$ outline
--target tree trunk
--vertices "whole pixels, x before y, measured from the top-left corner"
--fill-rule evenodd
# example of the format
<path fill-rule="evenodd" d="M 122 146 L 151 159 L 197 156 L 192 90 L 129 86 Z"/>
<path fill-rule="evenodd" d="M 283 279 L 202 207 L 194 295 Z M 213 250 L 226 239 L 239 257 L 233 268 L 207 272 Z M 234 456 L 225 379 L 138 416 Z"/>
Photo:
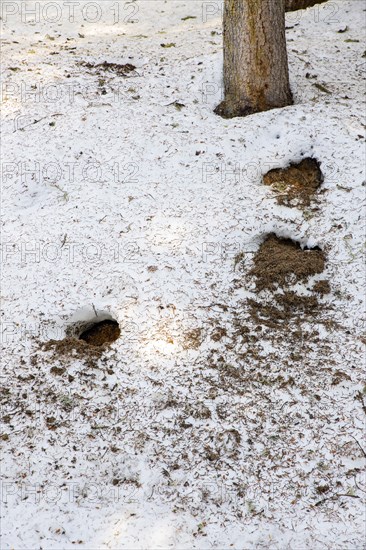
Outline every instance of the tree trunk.
<path fill-rule="evenodd" d="M 223 37 L 224 45 L 224 101 L 215 109 L 216 113 L 226 118 L 247 115 L 292 104 L 292 96 L 289 83 L 287 49 L 286 49 L 284 0 L 225 0 L 224 9 Z"/>
<path fill-rule="evenodd" d="M 285 0 L 285 10 L 286 12 L 291 11 L 295 11 L 301 9 L 303 9 L 314 6 L 314 5 L 323 3 L 328 0 Z"/>

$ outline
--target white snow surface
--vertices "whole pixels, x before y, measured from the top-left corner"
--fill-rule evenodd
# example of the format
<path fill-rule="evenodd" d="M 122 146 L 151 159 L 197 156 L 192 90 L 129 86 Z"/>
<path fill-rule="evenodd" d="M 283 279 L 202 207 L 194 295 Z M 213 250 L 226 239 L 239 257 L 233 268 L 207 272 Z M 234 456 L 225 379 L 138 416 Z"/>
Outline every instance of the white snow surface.
<path fill-rule="evenodd" d="M 365 11 L 363 1 L 339 0 L 287 15 L 287 39 L 294 106 L 224 121 L 212 112 L 222 97 L 222 3 L 188 1 L 78 2 L 71 18 L 69 2 L 2 2 L 2 230 L 1 285 L 2 384 L 1 549 L 291 549 L 365 549 L 365 422 L 364 336 L 365 217 L 364 80 L 366 68 L 364 33 Z M 319 336 L 332 345 L 303 351 L 303 362 L 291 361 L 284 334 L 281 347 L 268 340 L 256 343 L 260 359 L 246 358 L 246 345 L 234 338 L 233 318 L 245 314 L 246 297 L 253 295 L 253 285 L 246 276 L 252 256 L 267 233 L 273 232 L 325 250 L 327 258 L 326 276 L 333 292 L 323 298 L 329 317 L 343 325 L 332 332 L 319 322 Z M 122 335 L 94 368 L 77 358 L 57 358 L 39 348 L 39 341 L 63 338 L 70 324 L 108 313 L 120 323 Z M 278 206 L 271 190 L 262 184 L 262 175 L 273 167 L 285 167 L 310 155 L 318 158 L 325 178 L 316 211 Z M 85 66 L 106 62 L 136 65 L 126 77 Z M 221 354 L 227 365 L 246 373 L 245 379 L 226 378 L 212 362 Z M 293 378 L 291 385 L 263 384 L 263 378 Z M 210 337 L 217 326 L 226 328 L 228 337 L 218 342 Z M 191 346 L 187 334 L 200 329 L 200 344 Z M 240 271 L 234 260 L 240 252 L 246 259 Z M 67 368 L 61 376 L 50 370 L 54 366 Z M 38 4 L 41 13 L 22 13 Z"/>

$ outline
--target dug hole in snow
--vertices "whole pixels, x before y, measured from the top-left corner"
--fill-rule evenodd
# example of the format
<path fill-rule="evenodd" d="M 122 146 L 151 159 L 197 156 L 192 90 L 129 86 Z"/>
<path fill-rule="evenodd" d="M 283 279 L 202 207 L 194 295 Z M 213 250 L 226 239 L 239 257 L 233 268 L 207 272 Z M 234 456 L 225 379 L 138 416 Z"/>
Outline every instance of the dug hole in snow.
<path fill-rule="evenodd" d="M 287 15 L 287 39 L 294 106 L 226 121 L 212 113 L 222 98 L 222 25 L 220 5 L 209 2 L 136 1 L 131 3 L 99 2 L 98 9 L 75 3 L 73 19 L 63 2 L 52 22 L 51 11 L 23 17 L 21 9 L 39 9 L 30 2 L 8 3 L 2 18 L 3 128 L 2 221 L 2 378 L 1 399 L 2 489 L 1 522 L 2 548 L 188 549 L 193 548 L 358 549 L 364 544 L 365 391 L 363 367 L 365 338 L 364 301 L 365 206 L 363 101 L 365 66 L 361 1 L 339 0 Z M 278 274 L 280 285 L 258 289 L 272 262 L 262 261 L 263 274 L 255 271 L 264 241 L 270 235 L 299 244 L 295 252 L 324 254 L 323 270 L 293 279 L 291 272 Z M 297 197 L 298 165 L 309 158 L 321 171 L 321 182 L 314 192 Z M 112 323 L 118 339 L 96 347 L 78 339 L 98 321 Z M 68 354 L 57 353 L 57 346 L 67 337 L 73 342 Z"/>
<path fill-rule="evenodd" d="M 98 311 L 94 306 L 92 312 L 89 308 L 85 307 L 75 312 L 68 324 L 64 333 L 69 337 L 73 337 L 80 340 L 83 340 L 92 345 L 94 339 L 94 345 L 103 345 L 103 343 L 114 342 L 120 335 L 119 323 L 108 311 Z M 103 336 L 103 327 L 105 333 Z"/>

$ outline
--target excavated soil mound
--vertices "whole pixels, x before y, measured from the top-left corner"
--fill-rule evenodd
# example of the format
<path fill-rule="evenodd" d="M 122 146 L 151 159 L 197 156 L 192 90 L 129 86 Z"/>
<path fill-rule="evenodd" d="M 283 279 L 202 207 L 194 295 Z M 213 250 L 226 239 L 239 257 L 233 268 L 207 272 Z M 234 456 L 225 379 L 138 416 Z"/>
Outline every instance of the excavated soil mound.
<path fill-rule="evenodd" d="M 318 314 L 320 310 L 320 305 L 317 298 L 330 292 L 330 287 L 328 281 L 322 280 L 315 283 L 311 289 L 307 288 L 307 294 L 300 294 L 291 287 L 297 283 L 307 283 L 309 277 L 320 274 L 324 271 L 326 262 L 324 254 L 319 248 L 307 249 L 302 249 L 300 244 L 289 239 L 278 238 L 275 234 L 270 234 L 262 244 L 254 258 L 254 265 L 249 274 L 255 278 L 257 299 L 248 299 L 248 304 L 251 317 L 256 323 L 263 323 L 275 329 L 279 325 L 293 321 L 296 317 L 300 321 Z M 259 295 L 263 290 L 269 290 L 271 294 Z"/>
<path fill-rule="evenodd" d="M 88 327 L 79 337 L 74 336 L 68 336 L 61 340 L 51 340 L 40 345 L 40 348 L 44 351 L 52 351 L 52 359 L 71 358 L 77 358 L 83 360 L 89 367 L 95 367 L 98 361 L 102 356 L 105 350 L 109 345 L 120 337 L 121 332 L 118 323 L 113 320 L 105 320 Z"/>
<path fill-rule="evenodd" d="M 67 337 L 61 340 L 51 340 L 40 345 L 40 349 L 46 352 L 51 352 L 51 358 L 55 361 L 63 361 L 66 359 L 72 360 L 77 359 L 82 360 L 88 367 L 92 368 L 96 367 L 103 354 L 104 348 L 95 346 L 88 345 L 85 341 L 71 337 Z M 50 371 L 55 374 L 61 374 L 66 369 L 62 368 L 62 372 L 58 373 L 54 369 Z"/>
<path fill-rule="evenodd" d="M 271 186 L 276 193 L 276 199 L 279 204 L 287 206 L 297 206 L 304 207 L 309 206 L 313 197 L 323 182 L 323 175 L 321 171 L 319 162 L 315 159 L 311 158 L 307 158 L 297 164 L 291 164 L 288 168 L 282 169 L 273 169 L 263 176 L 263 184 Z"/>
<path fill-rule="evenodd" d="M 70 355 L 74 355 L 78 357 L 94 355 L 99 358 L 102 354 L 102 350 L 95 347 L 96 348 L 89 346 L 85 341 L 75 338 L 71 337 L 67 337 L 61 340 L 51 340 L 47 342 L 41 344 L 41 348 L 45 351 L 53 351 L 55 355 L 64 356 Z"/>
<path fill-rule="evenodd" d="M 270 234 L 262 244 L 254 258 L 254 266 L 250 272 L 256 279 L 256 287 L 258 292 L 264 289 L 274 289 L 280 286 L 306 281 L 310 276 L 322 273 L 325 267 L 325 259 L 324 254 L 319 248 L 307 249 L 302 249 L 299 243 L 295 242 L 290 239 L 279 238 L 274 234 Z"/>

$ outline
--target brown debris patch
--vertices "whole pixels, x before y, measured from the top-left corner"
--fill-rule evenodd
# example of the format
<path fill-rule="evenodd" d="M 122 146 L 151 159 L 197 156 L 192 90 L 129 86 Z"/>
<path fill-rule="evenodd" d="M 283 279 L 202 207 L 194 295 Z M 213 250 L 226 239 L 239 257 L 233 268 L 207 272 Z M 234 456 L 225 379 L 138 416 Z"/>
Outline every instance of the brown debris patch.
<path fill-rule="evenodd" d="M 202 330 L 201 328 L 197 328 L 189 331 L 184 334 L 184 340 L 183 345 L 184 349 L 198 349 L 200 346 L 202 342 L 203 338 L 202 334 Z"/>
<path fill-rule="evenodd" d="M 313 288 L 313 291 L 323 296 L 323 295 L 328 294 L 331 292 L 331 289 L 329 281 L 325 280 L 321 280 L 316 283 Z"/>
<path fill-rule="evenodd" d="M 300 323 L 307 318 L 314 317 L 319 313 L 320 306 L 316 296 L 302 296 L 292 291 L 285 291 L 284 293 L 280 293 L 273 295 L 271 301 L 263 301 L 248 299 L 248 305 L 250 309 L 251 319 L 259 325 L 263 324 L 268 327 L 274 329 L 279 329 L 290 322 L 297 318 Z"/>
<path fill-rule="evenodd" d="M 58 376 L 62 376 L 66 371 L 67 370 L 63 367 L 61 367 L 53 366 L 50 370 L 51 374 L 54 374 Z"/>
<path fill-rule="evenodd" d="M 276 193 L 277 202 L 282 205 L 289 206 L 296 206 L 305 207 L 309 206 L 313 197 L 323 182 L 323 175 L 320 168 L 320 164 L 315 158 L 307 158 L 296 164 L 291 164 L 288 168 L 282 169 L 273 169 L 263 176 L 263 184 L 271 186 Z"/>
<path fill-rule="evenodd" d="M 293 312 L 303 312 L 307 314 L 312 314 L 317 312 L 319 305 L 317 298 L 314 296 L 299 296 L 296 292 L 290 291 L 285 291 L 284 293 L 276 297 L 278 304 L 283 307 L 283 309 L 285 316 L 289 315 Z"/>
<path fill-rule="evenodd" d="M 215 342 L 220 342 L 226 335 L 227 337 L 227 332 L 225 328 L 220 326 L 217 326 L 214 331 L 211 335 L 211 339 Z"/>
<path fill-rule="evenodd" d="M 107 72 L 112 73 L 118 76 L 126 77 L 136 69 L 134 65 L 129 63 L 125 64 L 110 63 L 110 62 L 105 61 L 102 63 L 96 64 L 88 62 L 82 62 L 78 64 L 89 69 L 94 69 L 97 75 L 103 72 Z"/>

